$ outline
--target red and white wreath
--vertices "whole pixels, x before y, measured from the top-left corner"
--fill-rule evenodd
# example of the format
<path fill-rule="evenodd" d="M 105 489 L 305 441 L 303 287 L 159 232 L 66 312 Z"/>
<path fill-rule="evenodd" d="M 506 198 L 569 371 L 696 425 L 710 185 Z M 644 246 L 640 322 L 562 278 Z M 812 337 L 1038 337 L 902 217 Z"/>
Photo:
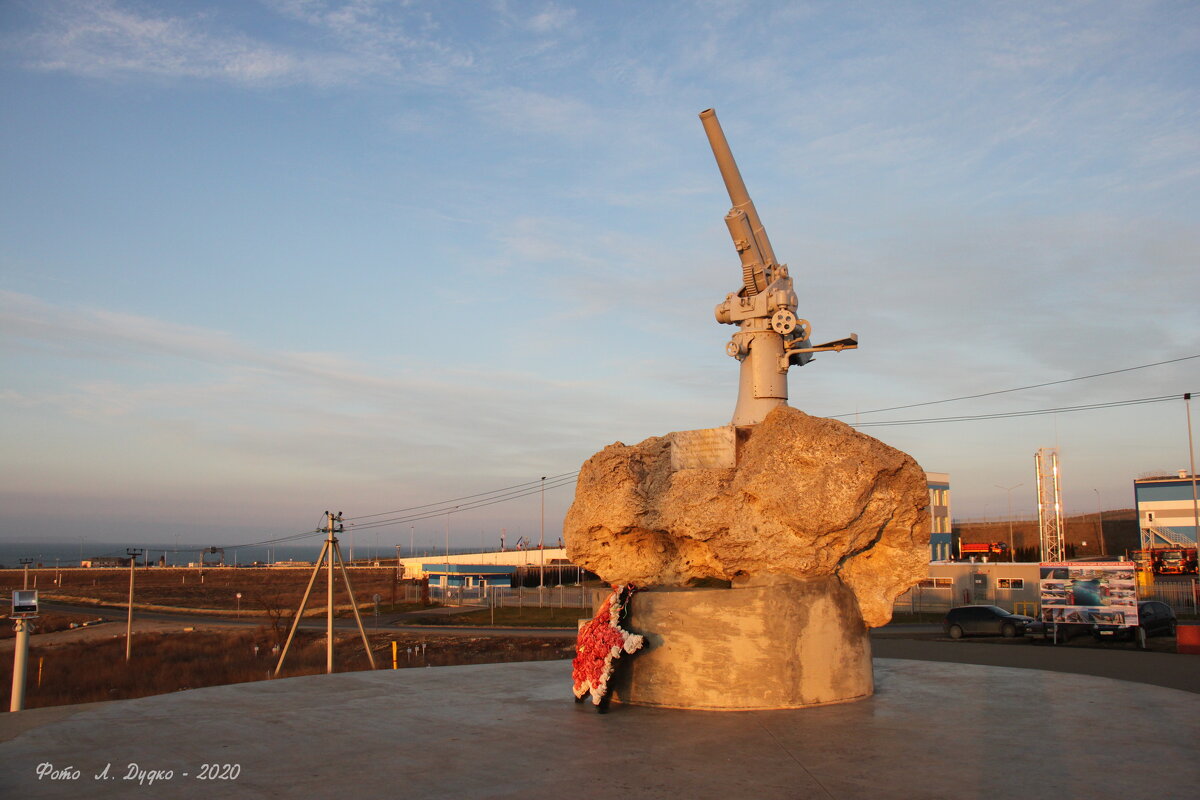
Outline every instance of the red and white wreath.
<path fill-rule="evenodd" d="M 616 585 L 594 618 L 580 628 L 577 638 L 577 654 L 573 661 L 573 689 L 575 697 L 579 699 L 590 693 L 594 704 L 599 705 L 607 692 L 615 661 L 623 652 L 631 654 L 643 647 L 645 638 L 620 628 L 621 617 L 635 590 L 634 585 Z"/>

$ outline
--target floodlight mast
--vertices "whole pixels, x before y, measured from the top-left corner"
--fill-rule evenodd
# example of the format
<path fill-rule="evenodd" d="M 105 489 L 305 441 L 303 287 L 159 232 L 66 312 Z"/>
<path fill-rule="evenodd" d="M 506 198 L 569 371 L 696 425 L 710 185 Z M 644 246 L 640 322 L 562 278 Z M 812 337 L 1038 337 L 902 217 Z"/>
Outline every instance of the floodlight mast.
<path fill-rule="evenodd" d="M 815 346 L 810 343 L 811 326 L 808 321 L 797 317 L 798 300 L 786 265 L 778 263 L 764 228 L 746 188 L 714 110 L 708 108 L 699 115 L 733 206 L 725 219 L 742 264 L 743 286 L 736 292 L 730 293 L 715 309 L 716 320 L 723 324 L 737 324 L 740 329 L 727 345 L 726 352 L 740 362 L 739 394 L 732 422 L 733 426 L 747 426 L 761 422 L 774 407 L 787 404 L 787 370 L 791 365 L 801 366 L 809 362 L 814 352 L 858 348 L 857 336 L 853 334 L 843 339 Z"/>

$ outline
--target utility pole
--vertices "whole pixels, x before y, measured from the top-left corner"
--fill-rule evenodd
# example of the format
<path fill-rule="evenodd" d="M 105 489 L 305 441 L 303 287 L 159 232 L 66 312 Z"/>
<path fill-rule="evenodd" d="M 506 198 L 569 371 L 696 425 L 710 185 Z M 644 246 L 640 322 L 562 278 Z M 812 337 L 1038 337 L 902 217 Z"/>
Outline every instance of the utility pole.
<path fill-rule="evenodd" d="M 127 549 L 127 553 L 130 558 L 130 569 L 129 592 L 127 623 L 125 660 L 128 664 L 131 658 L 131 644 L 134 594 L 135 576 L 135 571 L 137 558 L 143 551 L 140 549 Z"/>
<path fill-rule="evenodd" d="M 28 590 L 29 586 L 29 565 L 33 563 L 33 559 L 21 558 L 20 563 L 22 564 L 24 573 L 23 582 L 23 590 Z"/>
<path fill-rule="evenodd" d="M 1011 562 L 1015 562 L 1015 553 L 1013 533 L 1012 504 L 1012 491 L 1016 488 L 1023 486 L 1023 482 L 1011 487 L 1007 487 L 996 485 L 995 486 L 1004 490 L 1008 493 L 1008 504 L 1009 544 L 1010 548 L 1009 553 Z"/>
<path fill-rule="evenodd" d="M 333 574 L 335 557 L 348 593 L 358 629 L 372 670 L 376 668 L 375 663 L 356 602 L 349 575 L 344 563 L 336 534 L 343 532 L 342 511 L 335 515 L 325 511 L 327 537 L 315 565 L 299 607 L 293 619 L 293 623 L 274 672 L 275 677 L 280 674 L 285 659 L 318 575 L 328 555 L 327 623 L 327 673 L 333 673 L 333 619 L 334 611 Z"/>
<path fill-rule="evenodd" d="M 327 573 L 327 674 L 333 674 L 334 625 L 334 585 L 333 554 L 329 552 L 329 567 Z M 327 510 L 326 514 L 327 520 L 328 542 L 336 542 L 335 533 L 342 531 L 341 519 L 342 515 L 340 511 L 336 519 Z M 351 544 L 351 560 L 353 563 L 353 549 Z"/>

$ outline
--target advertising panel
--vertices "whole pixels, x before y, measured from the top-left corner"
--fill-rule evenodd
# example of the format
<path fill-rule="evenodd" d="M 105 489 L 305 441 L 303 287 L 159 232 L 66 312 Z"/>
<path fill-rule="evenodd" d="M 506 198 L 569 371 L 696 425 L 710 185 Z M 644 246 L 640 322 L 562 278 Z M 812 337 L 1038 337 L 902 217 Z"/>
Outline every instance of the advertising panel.
<path fill-rule="evenodd" d="M 1138 625 L 1135 565 L 1131 562 L 1070 563 L 1041 563 L 1040 568 L 1040 599 L 1042 610 L 1042 620 L 1047 623 L 1119 625 L 1134 626 Z"/>

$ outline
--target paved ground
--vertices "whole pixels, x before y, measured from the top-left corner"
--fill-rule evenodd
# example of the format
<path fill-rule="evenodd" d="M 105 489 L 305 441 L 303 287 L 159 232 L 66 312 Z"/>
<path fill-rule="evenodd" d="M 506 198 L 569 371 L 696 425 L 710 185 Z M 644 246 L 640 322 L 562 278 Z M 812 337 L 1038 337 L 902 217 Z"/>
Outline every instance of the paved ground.
<path fill-rule="evenodd" d="M 875 696 L 860 702 L 794 711 L 714 713 L 617 706 L 605 716 L 570 700 L 567 661 L 337 674 L 196 690 L 137 700 L 28 711 L 0 716 L 0 784 L 8 798 L 328 797 L 497 798 L 824 798 L 873 800 L 1116 797 L 1129 800 L 1193 797 L 1200 774 L 1200 696 L 1175 690 L 1090 676 L 986 666 L 878 659 Z"/>

